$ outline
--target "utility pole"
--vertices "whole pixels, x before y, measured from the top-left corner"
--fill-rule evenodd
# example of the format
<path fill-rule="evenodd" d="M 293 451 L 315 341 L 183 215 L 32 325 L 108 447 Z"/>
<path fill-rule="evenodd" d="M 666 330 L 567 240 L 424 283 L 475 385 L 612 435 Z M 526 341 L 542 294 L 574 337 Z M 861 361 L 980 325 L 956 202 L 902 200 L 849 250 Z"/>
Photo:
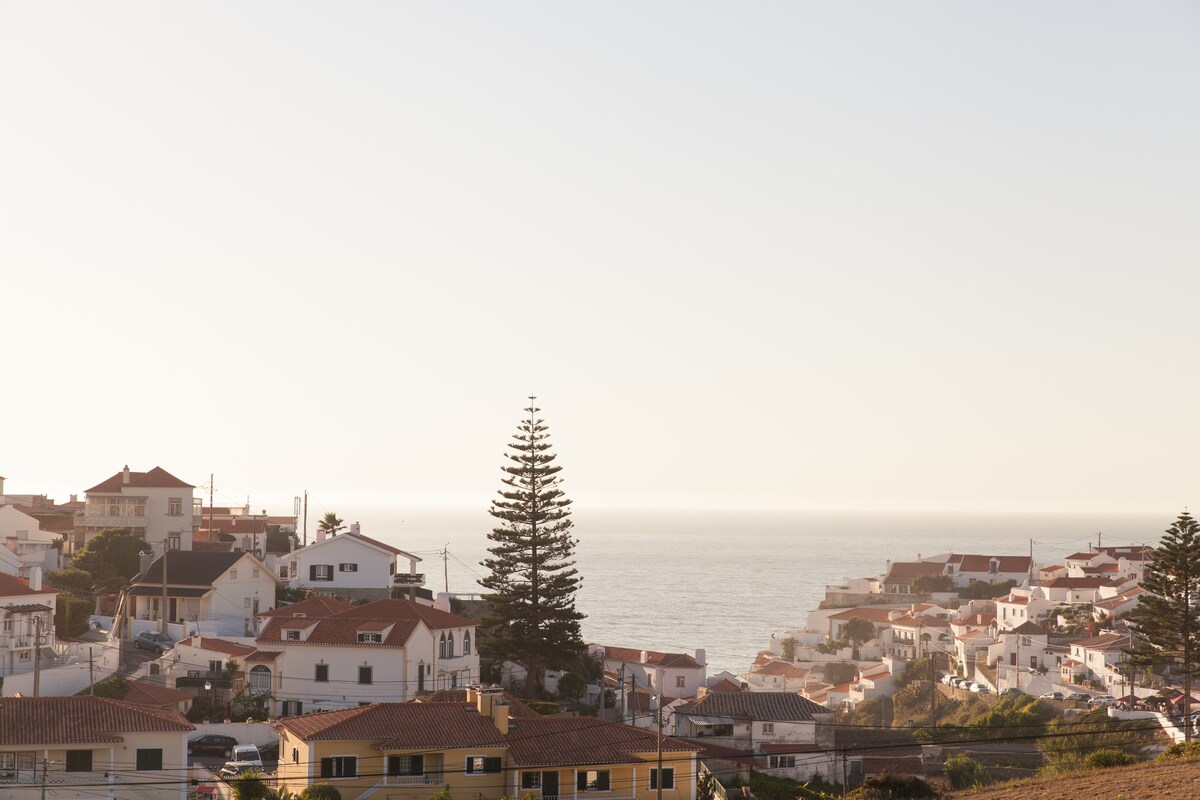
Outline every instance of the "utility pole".
<path fill-rule="evenodd" d="M 214 536 L 213 524 L 214 506 L 214 492 L 215 488 L 214 481 L 214 473 L 210 473 L 210 486 L 209 525 L 209 536 L 212 540 Z"/>
<path fill-rule="evenodd" d="M 842 784 L 842 797 L 846 799 L 848 790 L 848 750 L 844 748 L 842 752 L 842 775 L 843 779 Z"/>
<path fill-rule="evenodd" d="M 41 782 L 41 800 L 47 800 L 48 767 L 49 762 L 48 758 L 44 757 L 43 760 Z"/>
<path fill-rule="evenodd" d="M 442 555 L 444 570 L 444 589 L 445 593 L 449 594 L 448 583 L 448 542 L 444 548 L 441 555 Z"/>
<path fill-rule="evenodd" d="M 664 715 L 661 679 L 660 675 L 658 690 L 657 749 L 656 797 L 656 800 L 662 800 L 663 780 L 663 737 Z"/>
<path fill-rule="evenodd" d="M 162 589 L 161 602 L 162 606 L 160 616 L 162 623 L 161 632 L 167 636 L 168 612 L 168 568 L 169 538 L 163 540 L 162 569 Z"/>
<path fill-rule="evenodd" d="M 94 696 L 94 669 L 93 648 L 89 646 L 89 694 Z"/>
<path fill-rule="evenodd" d="M 39 612 L 35 617 L 35 637 L 34 674 L 33 695 L 36 697 L 40 696 L 40 652 L 42 640 L 42 618 Z"/>
<path fill-rule="evenodd" d="M 307 490 L 304 490 L 303 495 L 303 546 L 307 547 L 307 507 L 308 495 Z"/>

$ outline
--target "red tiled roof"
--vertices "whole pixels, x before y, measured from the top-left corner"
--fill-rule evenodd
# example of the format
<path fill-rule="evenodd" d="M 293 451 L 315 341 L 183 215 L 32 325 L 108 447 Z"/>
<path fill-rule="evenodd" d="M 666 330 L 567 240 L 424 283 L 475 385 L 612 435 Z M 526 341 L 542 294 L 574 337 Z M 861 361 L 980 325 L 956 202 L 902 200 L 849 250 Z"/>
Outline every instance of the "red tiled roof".
<path fill-rule="evenodd" d="M 622 724 L 588 717 L 539 717 L 541 718 L 518 720 L 505 738 L 509 745 L 509 760 L 521 767 L 564 765 L 618 764 L 633 761 L 632 753 L 654 752 L 657 744 L 657 734 Z M 661 744 L 665 753 L 697 752 L 699 748 L 690 742 L 673 737 L 664 737 Z"/>
<path fill-rule="evenodd" d="M 1059 577 L 1043 583 L 1040 586 L 1051 588 L 1080 589 L 1093 589 L 1104 587 L 1112 586 L 1113 584 L 1109 579 L 1096 577 Z"/>
<path fill-rule="evenodd" d="M 317 617 L 329 616 L 352 607 L 353 604 L 331 597 L 323 595 L 319 595 L 299 602 L 279 606 L 273 609 L 258 613 L 259 618 L 300 616 Z"/>
<path fill-rule="evenodd" d="M 432 692 L 422 697 L 418 698 L 417 702 L 436 703 L 454 703 L 463 704 L 467 703 L 467 694 L 466 689 L 446 689 Z M 541 716 L 533 710 L 524 702 L 505 690 L 502 695 L 508 701 L 509 717 L 516 719 Z"/>
<path fill-rule="evenodd" d="M 30 588 L 27 580 L 0 572 L 0 597 L 13 597 L 44 594 L 58 594 L 58 590 L 43 584 L 42 590 L 34 590 Z"/>
<path fill-rule="evenodd" d="M 831 615 L 826 619 L 835 620 L 849 620 L 856 617 L 873 622 L 888 622 L 890 619 L 890 613 L 899 610 L 895 608 L 879 607 L 860 607 L 843 611 L 836 614 Z"/>
<path fill-rule="evenodd" d="M 768 663 L 760 667 L 753 669 L 753 674 L 772 676 L 781 676 L 791 678 L 802 678 L 808 674 L 808 670 L 797 667 L 792 663 L 780 660 L 776 660 Z"/>
<path fill-rule="evenodd" d="M 917 578 L 925 576 L 940 575 L 944 570 L 944 564 L 936 562 L 920 562 L 893 562 L 887 575 L 884 579 L 884 584 L 910 583 Z"/>
<path fill-rule="evenodd" d="M 177 712 L 92 696 L 64 696 L 60 697 L 7 697 L 0 701 L 0 745 L 56 745 L 86 743 L 107 743 L 124 741 L 121 734 L 127 732 L 171 732 L 195 730 L 194 726 Z"/>
<path fill-rule="evenodd" d="M 313 713 L 285 718 L 276 723 L 276 729 L 285 729 L 306 741 L 323 740 L 371 740 L 377 749 L 449 748 L 479 746 L 503 746 L 504 739 L 489 717 L 479 714 L 472 705 L 452 703 L 381 703 L 349 709 Z"/>
<path fill-rule="evenodd" d="M 663 667 L 688 668 L 697 668 L 701 666 L 692 655 L 677 653 L 667 653 L 655 651 L 645 651 L 647 656 L 646 664 Z M 605 660 L 610 660 L 628 663 L 640 663 L 641 655 L 643 651 L 631 648 L 603 646 Z"/>
<path fill-rule="evenodd" d="M 999 556 L 972 554 L 965 554 L 952 557 L 951 563 L 958 559 L 958 572 L 986 573 L 990 572 L 992 559 L 998 562 L 997 571 L 1001 573 L 1024 573 L 1029 571 L 1032 561 L 1029 556 Z"/>
<path fill-rule="evenodd" d="M 401 599 L 385 599 L 359 606 L 350 606 L 333 614 L 324 616 L 310 615 L 304 618 L 273 616 L 257 638 L 261 643 L 314 644 L 333 644 L 364 647 L 400 647 L 405 645 L 420 621 L 433 630 L 463 627 L 474 627 L 477 623 L 473 620 Z M 381 643 L 358 642 L 357 632 L 372 629 L 377 622 L 393 626 Z M 285 639 L 282 633 L 287 628 L 314 627 L 303 642 Z"/>
<path fill-rule="evenodd" d="M 247 663 L 262 662 L 272 662 L 282 655 L 282 651 L 267 651 L 259 650 L 246 657 Z"/>
<path fill-rule="evenodd" d="M 135 488 L 194 488 L 194 486 L 175 477 L 158 466 L 147 472 L 129 472 L 129 483 L 124 483 L 124 472 L 120 471 L 111 477 L 91 488 L 86 490 L 86 493 L 121 493 L 124 487 Z"/>
<path fill-rule="evenodd" d="M 140 680 L 129 683 L 129 690 L 122 702 L 165 708 L 173 708 L 179 703 L 195 699 L 195 694 L 189 691 L 161 686 Z"/>
<path fill-rule="evenodd" d="M 1096 552 L 1089 552 L 1085 551 L 1075 553 L 1066 557 L 1066 560 L 1090 560 L 1101 554 Z"/>
<path fill-rule="evenodd" d="M 196 645 L 192 643 L 197 640 L 193 639 L 182 640 L 179 644 L 193 646 L 205 650 L 222 653 L 232 656 L 246 656 L 256 651 L 254 647 L 244 645 L 217 638 L 209 638 L 201 637 Z"/>
<path fill-rule="evenodd" d="M 727 693 L 734 692 L 738 692 L 742 691 L 741 686 L 727 679 L 723 679 L 707 688 L 709 692 L 723 692 Z"/>
<path fill-rule="evenodd" d="M 383 549 L 396 555 L 408 556 L 408 553 L 378 540 L 364 535 L 360 533 L 349 532 L 338 535 L 344 536 L 348 536 Z"/>
<path fill-rule="evenodd" d="M 814 714 L 828 714 L 828 710 L 795 693 L 779 691 L 773 692 L 710 693 L 692 702 L 683 704 L 676 708 L 676 715 L 733 717 L 740 719 L 750 719 L 758 721 L 777 721 L 781 722 L 810 721 L 814 719 Z"/>

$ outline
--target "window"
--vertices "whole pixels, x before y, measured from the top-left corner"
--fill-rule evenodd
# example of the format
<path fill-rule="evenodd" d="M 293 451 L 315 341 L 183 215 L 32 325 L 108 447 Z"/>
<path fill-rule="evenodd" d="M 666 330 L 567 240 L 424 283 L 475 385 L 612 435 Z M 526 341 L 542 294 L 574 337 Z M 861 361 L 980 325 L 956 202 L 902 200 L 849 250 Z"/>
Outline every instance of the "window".
<path fill-rule="evenodd" d="M 382 634 L 378 632 L 359 632 L 357 635 L 357 639 L 358 643 L 382 643 Z"/>
<path fill-rule="evenodd" d="M 230 569 L 229 576 L 231 580 L 238 580 L 238 573 L 237 569 Z"/>
<path fill-rule="evenodd" d="M 446 658 L 446 638 L 444 633 L 442 633 L 439 640 L 439 658 Z"/>
<path fill-rule="evenodd" d="M 287 630 L 286 633 L 286 639 L 290 641 L 296 641 L 300 640 L 300 630 Z"/>
<path fill-rule="evenodd" d="M 182 534 L 177 532 L 168 534 L 167 547 L 170 550 L 177 551 L 181 549 L 181 538 Z"/>
<path fill-rule="evenodd" d="M 453 632 L 447 635 L 447 645 L 446 658 L 455 658 L 454 648 Z"/>
<path fill-rule="evenodd" d="M 774 723 L 762 723 L 761 728 L 761 733 L 765 735 L 770 735 L 774 734 Z"/>
<path fill-rule="evenodd" d="M 162 748 L 138 748 L 136 752 L 136 771 L 151 771 L 162 770 L 163 764 Z"/>
<path fill-rule="evenodd" d="M 323 564 L 310 565 L 310 580 L 317 581 L 333 581 L 333 565 Z"/>
<path fill-rule="evenodd" d="M 37 753 L 32 751 L 24 752 L 0 752 L 0 777 L 16 777 L 16 771 L 32 771 L 36 769 L 37 759 Z"/>
<path fill-rule="evenodd" d="M 358 684 L 373 684 L 373 667 L 369 666 L 360 666 L 358 669 Z"/>
<path fill-rule="evenodd" d="M 357 756 L 335 756 L 321 759 L 321 778 L 351 778 L 357 776 Z"/>
<path fill-rule="evenodd" d="M 676 688 L 685 688 L 686 684 L 686 677 L 681 675 L 676 677 L 675 684 Z"/>
<path fill-rule="evenodd" d="M 259 693 L 269 693 L 271 689 L 271 673 L 269 668 L 261 664 L 253 667 L 249 673 L 249 687 L 252 692 Z"/>
<path fill-rule="evenodd" d="M 424 763 L 422 755 L 393 755 L 388 757 L 387 764 L 387 775 L 392 776 L 424 776 Z"/>
<path fill-rule="evenodd" d="M 329 682 L 329 665 L 325 664 L 316 664 L 315 669 L 314 682 Z"/>
<path fill-rule="evenodd" d="M 282 714 L 285 716 L 299 715 L 303 713 L 303 705 L 302 701 L 292 700 L 287 700 L 283 702 L 282 709 Z"/>
<path fill-rule="evenodd" d="M 662 788 L 665 790 L 674 789 L 674 768 L 665 768 L 662 770 L 663 782 Z M 650 789 L 655 791 L 658 787 L 658 769 L 650 769 Z"/>
<path fill-rule="evenodd" d="M 795 755 L 784 755 L 782 756 L 769 756 L 769 768 L 773 769 L 778 768 L 795 768 Z"/>
<path fill-rule="evenodd" d="M 245 609 L 249 609 L 251 605 L 251 597 L 243 597 L 243 605 Z"/>
<path fill-rule="evenodd" d="M 93 759 L 93 750 L 69 750 L 66 752 L 65 767 L 65 772 L 88 772 L 92 771 Z"/>
<path fill-rule="evenodd" d="M 291 752 L 292 763 L 296 764 L 300 763 L 298 748 L 293 748 Z"/>
<path fill-rule="evenodd" d="M 279 570 L 279 578 L 287 578 L 289 575 L 289 567 L 285 565 L 280 565 Z"/>
<path fill-rule="evenodd" d="M 211 672 L 218 673 L 223 670 L 223 662 L 219 660 L 210 660 L 209 662 L 208 671 Z"/>
<path fill-rule="evenodd" d="M 579 770 L 577 780 L 577 789 L 580 791 L 609 791 L 610 787 L 610 770 Z"/>
<path fill-rule="evenodd" d="M 473 756 L 466 757 L 466 765 L 465 774 L 470 775 L 479 775 L 487 773 L 497 773 L 501 771 L 501 758 L 497 757 Z"/>
<path fill-rule="evenodd" d="M 252 578 L 255 579 L 259 578 L 259 569 L 255 568 L 252 571 Z"/>
<path fill-rule="evenodd" d="M 356 572 L 358 567 L 357 563 L 339 563 L 339 571 L 344 572 Z"/>
<path fill-rule="evenodd" d="M 168 516 L 182 516 L 182 498 L 170 498 L 168 501 Z"/>
<path fill-rule="evenodd" d="M 541 789 L 541 773 L 537 771 L 531 772 L 521 772 L 521 789 Z"/>
<path fill-rule="evenodd" d="M 469 631 L 464 633 L 463 644 L 463 655 L 470 655 L 471 649 L 471 639 Z"/>

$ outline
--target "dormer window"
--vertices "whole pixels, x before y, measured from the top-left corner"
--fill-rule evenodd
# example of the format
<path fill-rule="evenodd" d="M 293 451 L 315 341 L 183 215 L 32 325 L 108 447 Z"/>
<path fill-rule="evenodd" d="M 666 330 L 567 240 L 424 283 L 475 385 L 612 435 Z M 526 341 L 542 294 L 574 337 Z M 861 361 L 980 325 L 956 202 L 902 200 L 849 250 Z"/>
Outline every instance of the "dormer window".
<path fill-rule="evenodd" d="M 301 637 L 300 636 L 300 630 L 287 630 L 286 633 L 286 639 L 289 641 L 299 641 Z"/>
<path fill-rule="evenodd" d="M 994 575 L 998 573 L 998 569 L 999 563 L 997 559 L 994 558 L 989 561 L 989 573 Z"/>
<path fill-rule="evenodd" d="M 378 632 L 357 632 L 357 639 L 358 643 L 382 643 L 382 634 Z"/>

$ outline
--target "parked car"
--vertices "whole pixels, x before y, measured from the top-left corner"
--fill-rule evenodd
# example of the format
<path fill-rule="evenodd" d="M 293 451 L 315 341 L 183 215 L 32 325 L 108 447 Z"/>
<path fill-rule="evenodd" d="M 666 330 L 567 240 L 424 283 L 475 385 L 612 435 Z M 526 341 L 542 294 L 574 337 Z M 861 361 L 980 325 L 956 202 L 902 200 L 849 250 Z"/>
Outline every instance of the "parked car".
<path fill-rule="evenodd" d="M 988 694 L 992 691 L 988 685 L 980 683 L 972 683 L 969 690 L 974 693 Z"/>
<path fill-rule="evenodd" d="M 266 766 L 272 762 L 278 762 L 279 758 L 279 743 L 277 739 L 275 742 L 266 745 L 259 748 L 260 756 Z"/>
<path fill-rule="evenodd" d="M 945 674 L 941 679 L 941 683 L 947 685 L 951 685 L 956 678 L 953 674 Z"/>
<path fill-rule="evenodd" d="M 1089 701 L 1089 705 L 1096 707 L 1102 707 L 1107 706 L 1115 702 L 1115 698 L 1111 696 L 1097 696 L 1099 697 L 1094 697 Z"/>
<path fill-rule="evenodd" d="M 233 748 L 238 744 L 236 739 L 232 736 L 215 734 L 207 734 L 188 741 L 188 755 L 209 755 L 223 757 L 228 759 L 232 756 Z"/>
<path fill-rule="evenodd" d="M 225 764 L 219 772 L 220 777 L 229 780 L 236 779 L 244 773 L 252 770 L 261 772 L 262 768 L 261 764 L 254 764 L 249 762 L 235 761 L 230 761 Z"/>
<path fill-rule="evenodd" d="M 1040 699 L 1048 700 L 1061 701 L 1065 699 L 1063 693 L 1056 691 L 1051 691 L 1040 695 Z"/>
<path fill-rule="evenodd" d="M 1086 702 L 1091 700 L 1092 698 L 1090 694 L 1081 692 L 1072 692 L 1065 697 L 1069 701 L 1077 701 Z"/>
<path fill-rule="evenodd" d="M 134 638 L 134 648 L 150 650 L 160 655 L 173 648 L 175 642 L 168 636 L 162 633 L 145 631 L 137 634 Z"/>
<path fill-rule="evenodd" d="M 253 744 L 235 745 L 231 756 L 229 757 L 231 762 L 249 763 L 260 769 L 263 767 L 263 760 L 257 747 Z"/>
<path fill-rule="evenodd" d="M 1014 695 L 1024 695 L 1025 693 L 1021 689 L 1014 687 L 1007 687 L 999 692 L 999 695 L 1003 696 Z"/>

